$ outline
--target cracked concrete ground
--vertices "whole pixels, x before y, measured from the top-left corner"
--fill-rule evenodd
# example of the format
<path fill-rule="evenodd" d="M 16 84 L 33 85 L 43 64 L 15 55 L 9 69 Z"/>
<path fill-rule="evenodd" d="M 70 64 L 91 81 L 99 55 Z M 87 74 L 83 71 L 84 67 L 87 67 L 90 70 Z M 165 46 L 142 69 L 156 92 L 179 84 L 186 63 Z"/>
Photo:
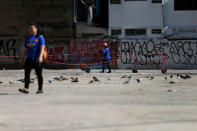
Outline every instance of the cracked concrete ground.
<path fill-rule="evenodd" d="M 18 92 L 18 88 L 23 87 L 23 83 L 17 80 L 22 79 L 24 75 L 23 70 L 10 70 L 6 71 L 0 71 L 0 83 L 0 131 L 187 131 L 197 131 L 197 71 L 193 70 L 189 70 L 185 71 L 181 70 L 169 70 L 167 74 L 161 74 L 160 71 L 146 70 L 141 71 L 137 74 L 133 74 L 131 70 L 115 70 L 110 74 L 106 73 L 102 74 L 97 70 L 93 70 L 88 74 L 79 70 L 44 70 L 44 94 L 40 95 L 36 95 L 37 87 L 37 80 L 32 84 L 30 86 L 30 94 L 25 95 Z M 179 73 L 190 73 L 191 79 L 183 79 L 176 75 Z M 58 81 L 53 81 L 53 78 L 62 76 L 70 80 Z M 71 77 L 77 77 L 79 82 L 75 83 L 71 83 Z M 93 76 L 94 76 L 101 81 L 89 83 L 93 78 Z M 34 72 L 32 72 L 32 78 L 36 77 Z M 52 83 L 48 83 L 51 79 Z M 128 84 L 124 84 L 126 80 Z M 123 76 L 126 78 L 121 78 Z"/>

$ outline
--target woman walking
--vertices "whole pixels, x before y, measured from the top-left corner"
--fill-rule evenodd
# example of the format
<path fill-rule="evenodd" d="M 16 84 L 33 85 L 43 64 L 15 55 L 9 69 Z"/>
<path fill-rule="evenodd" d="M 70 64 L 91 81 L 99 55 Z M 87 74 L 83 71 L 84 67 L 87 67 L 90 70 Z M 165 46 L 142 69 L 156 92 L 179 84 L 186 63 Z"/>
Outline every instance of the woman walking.
<path fill-rule="evenodd" d="M 45 44 L 45 40 L 43 36 L 39 34 L 38 28 L 36 25 L 32 24 L 33 25 L 30 25 L 28 30 L 29 34 L 25 41 L 23 54 L 21 62 L 22 64 L 25 63 L 25 83 L 24 88 L 20 89 L 19 88 L 19 92 L 23 93 L 28 94 L 29 92 L 30 75 L 32 69 L 34 68 L 38 79 L 38 89 L 37 94 L 42 94 L 43 92 L 43 79 L 42 72 L 43 68 L 42 63 L 43 65 L 43 59 Z"/>

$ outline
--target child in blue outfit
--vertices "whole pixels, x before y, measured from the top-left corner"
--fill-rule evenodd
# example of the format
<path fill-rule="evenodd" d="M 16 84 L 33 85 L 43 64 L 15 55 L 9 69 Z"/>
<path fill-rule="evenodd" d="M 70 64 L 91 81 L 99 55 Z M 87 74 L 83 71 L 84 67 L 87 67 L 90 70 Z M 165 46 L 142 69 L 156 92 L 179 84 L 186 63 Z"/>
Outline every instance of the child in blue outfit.
<path fill-rule="evenodd" d="M 43 88 L 43 83 L 42 68 L 43 58 L 45 45 L 45 41 L 44 37 L 38 34 L 38 28 L 37 26 L 32 24 L 32 25 L 29 26 L 29 32 L 30 36 L 26 38 L 24 46 L 24 50 L 21 62 L 22 64 L 25 63 L 25 81 L 25 85 L 23 89 L 19 89 L 20 92 L 27 94 L 29 93 L 28 88 L 29 90 L 30 76 L 31 71 L 34 67 L 38 80 L 38 89 L 37 94 L 39 94 L 43 93 L 42 86 Z M 24 61 L 25 59 L 25 62 Z"/>
<path fill-rule="evenodd" d="M 106 66 L 107 66 L 109 70 L 108 73 L 112 73 L 111 72 L 110 60 L 111 60 L 109 48 L 108 49 L 107 44 L 106 41 L 103 45 L 104 49 L 103 51 L 99 51 L 103 54 L 103 61 L 102 68 L 102 72 L 103 74 Z"/>

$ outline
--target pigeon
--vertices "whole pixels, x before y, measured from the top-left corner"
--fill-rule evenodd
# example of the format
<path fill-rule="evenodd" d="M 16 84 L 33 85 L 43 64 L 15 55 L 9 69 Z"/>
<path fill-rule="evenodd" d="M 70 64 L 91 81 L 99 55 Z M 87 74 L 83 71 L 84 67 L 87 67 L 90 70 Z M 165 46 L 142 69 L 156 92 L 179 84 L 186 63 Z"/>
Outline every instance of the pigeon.
<path fill-rule="evenodd" d="M 95 82 L 99 82 L 100 80 L 94 76 L 93 78 Z"/>
<path fill-rule="evenodd" d="M 187 73 L 186 76 L 188 79 L 191 79 L 191 75 L 190 77 Z"/>
<path fill-rule="evenodd" d="M 172 92 L 171 88 L 170 90 L 169 88 L 168 92 Z"/>
<path fill-rule="evenodd" d="M 139 80 L 141 79 L 136 78 L 138 79 L 136 79 L 138 83 L 142 82 Z"/>
<path fill-rule="evenodd" d="M 20 80 L 16 80 L 22 82 L 23 83 L 26 81 L 23 79 L 18 79 Z"/>
<path fill-rule="evenodd" d="M 167 77 L 165 77 L 165 80 L 167 80 Z"/>
<path fill-rule="evenodd" d="M 124 84 L 129 84 L 131 80 L 131 79 L 128 80 L 123 83 Z"/>
<path fill-rule="evenodd" d="M 187 78 L 186 74 L 185 76 L 181 74 L 180 73 L 180 77 L 183 79 L 187 79 Z"/>
<path fill-rule="evenodd" d="M 71 80 L 75 80 L 75 78 L 74 77 L 70 77 Z"/>
<path fill-rule="evenodd" d="M 34 83 L 34 79 L 33 81 L 31 78 L 30 83 Z"/>
<path fill-rule="evenodd" d="M 62 76 L 60 76 L 60 77 L 62 81 L 67 80 L 68 80 L 68 79 Z"/>
<path fill-rule="evenodd" d="M 63 81 L 62 80 L 61 78 L 56 78 L 58 77 L 52 79 L 59 81 Z"/>
<path fill-rule="evenodd" d="M 112 79 L 108 78 L 108 82 L 109 81 Z"/>
<path fill-rule="evenodd" d="M 151 76 L 150 80 L 153 80 L 154 78 L 155 77 Z"/>
<path fill-rule="evenodd" d="M 71 82 L 77 83 L 78 82 L 79 82 L 78 78 L 76 78 L 78 77 L 74 78 Z"/>
<path fill-rule="evenodd" d="M 133 76 L 130 75 L 126 78 L 130 78 L 129 79 Z"/>
<path fill-rule="evenodd" d="M 48 80 L 49 83 L 51 83 L 55 80 Z"/>
<path fill-rule="evenodd" d="M 95 82 L 94 78 L 93 80 L 92 80 L 88 83 L 91 84 Z"/>
<path fill-rule="evenodd" d="M 15 83 L 9 80 L 9 83 L 10 85 L 13 84 Z"/>
<path fill-rule="evenodd" d="M 120 78 L 126 78 L 128 76 L 126 75 L 125 75 Z"/>
<path fill-rule="evenodd" d="M 177 82 L 173 81 L 170 81 L 170 84 L 175 84 Z"/>
<path fill-rule="evenodd" d="M 35 78 L 32 78 L 31 81 L 35 81 Z"/>
<path fill-rule="evenodd" d="M 0 82 L 1 85 L 3 82 Z"/>
<path fill-rule="evenodd" d="M 179 75 L 181 74 L 177 74 L 177 77 L 181 76 Z"/>

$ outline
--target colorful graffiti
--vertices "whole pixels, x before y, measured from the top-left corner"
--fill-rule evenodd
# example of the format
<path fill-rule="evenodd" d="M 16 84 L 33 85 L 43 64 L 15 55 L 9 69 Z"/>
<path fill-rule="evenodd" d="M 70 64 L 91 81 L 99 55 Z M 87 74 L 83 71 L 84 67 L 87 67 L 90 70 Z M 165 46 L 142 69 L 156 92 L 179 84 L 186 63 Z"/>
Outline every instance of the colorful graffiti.
<path fill-rule="evenodd" d="M 61 46 L 56 45 L 48 48 L 49 60 L 55 62 L 59 62 L 73 64 L 90 64 L 101 63 L 103 59 L 102 53 L 101 55 L 98 51 L 103 49 L 102 45 L 104 41 L 93 41 L 75 40 L 71 40 L 69 44 L 65 44 L 64 46 L 59 45 Z M 117 60 L 119 56 L 119 50 L 118 52 L 119 44 L 116 43 L 118 42 L 110 41 L 108 42 L 111 53 L 111 56 L 113 60 Z"/>

